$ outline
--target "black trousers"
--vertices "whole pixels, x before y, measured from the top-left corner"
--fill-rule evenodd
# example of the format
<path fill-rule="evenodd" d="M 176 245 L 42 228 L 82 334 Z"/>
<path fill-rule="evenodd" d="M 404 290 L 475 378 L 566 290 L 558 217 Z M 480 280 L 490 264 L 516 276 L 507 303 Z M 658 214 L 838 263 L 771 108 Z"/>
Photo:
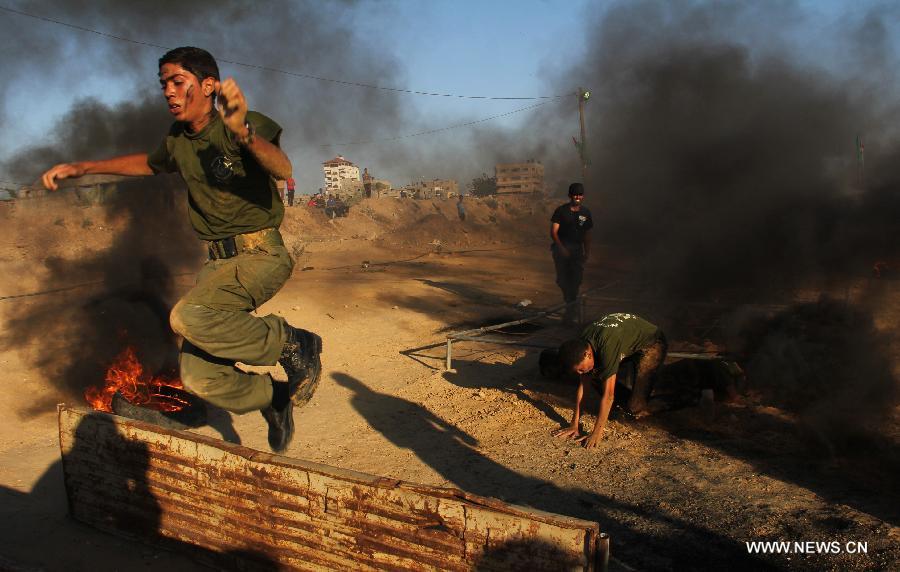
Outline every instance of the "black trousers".
<path fill-rule="evenodd" d="M 559 252 L 555 242 L 551 247 L 556 273 L 556 283 L 562 292 L 565 303 L 576 301 L 583 277 L 584 257 L 583 244 L 569 244 L 565 245 L 568 250 L 570 255 L 566 257 Z"/>

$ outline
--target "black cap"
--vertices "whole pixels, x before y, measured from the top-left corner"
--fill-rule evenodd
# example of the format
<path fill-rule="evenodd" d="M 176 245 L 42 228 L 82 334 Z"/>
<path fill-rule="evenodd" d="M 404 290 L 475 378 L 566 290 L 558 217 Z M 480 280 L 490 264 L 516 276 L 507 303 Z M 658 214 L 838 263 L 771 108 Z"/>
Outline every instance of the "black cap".
<path fill-rule="evenodd" d="M 570 184 L 568 191 L 568 195 L 571 196 L 580 195 L 584 195 L 584 187 L 582 183 L 576 183 L 578 182 Z"/>

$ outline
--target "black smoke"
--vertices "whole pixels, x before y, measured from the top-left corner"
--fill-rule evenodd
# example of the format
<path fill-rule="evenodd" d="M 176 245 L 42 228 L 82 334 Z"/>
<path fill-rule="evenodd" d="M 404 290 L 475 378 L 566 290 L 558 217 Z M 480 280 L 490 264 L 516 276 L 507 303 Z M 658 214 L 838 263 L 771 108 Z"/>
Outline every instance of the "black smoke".
<path fill-rule="evenodd" d="M 782 311 L 770 318 L 753 321 L 746 326 L 742 343 L 747 357 L 747 375 L 756 391 L 762 392 L 768 402 L 798 414 L 814 443 L 834 454 L 852 452 L 860 446 L 877 442 L 877 436 L 885 433 L 900 393 L 892 368 L 890 340 L 875 327 L 872 314 L 863 308 L 823 297 L 820 301 L 801 304 Z"/>
<path fill-rule="evenodd" d="M 559 73 L 558 82 L 592 88 L 587 105 L 589 167 L 587 193 L 598 223 L 594 236 L 610 248 L 610 256 L 633 262 L 643 287 L 631 292 L 666 299 L 674 317 L 685 302 L 721 303 L 721 319 L 749 304 L 778 303 L 791 308 L 747 327 L 740 342 L 750 365 L 749 379 L 773 402 L 796 412 L 832 445 L 846 444 L 837 435 L 857 435 L 878 428 L 897 401 L 897 380 L 891 366 L 899 349 L 895 327 L 873 328 L 872 317 L 898 296 L 896 282 L 871 283 L 875 261 L 900 262 L 900 168 L 894 158 L 900 150 L 895 121 L 899 91 L 893 71 L 898 59 L 890 38 L 898 23 L 896 9 L 873 4 L 859 17 L 846 16 L 837 27 L 815 33 L 808 14 L 797 3 L 683 2 L 619 2 L 589 20 L 585 59 Z M 817 292 L 836 302 L 793 305 L 797 298 Z M 548 169 L 562 169 L 575 179 L 578 166 L 563 156 Z M 859 170 L 856 136 L 865 142 L 865 170 Z M 553 120 L 545 117 L 546 132 L 552 130 Z"/>
<path fill-rule="evenodd" d="M 281 144 L 293 161 L 301 193 L 321 186 L 321 163 L 345 149 L 320 147 L 326 143 L 351 141 L 398 133 L 400 124 L 416 124 L 416 118 L 396 92 L 319 80 L 304 76 L 345 80 L 371 85 L 396 86 L 405 83 L 399 61 L 386 50 L 372 50 L 373 33 L 366 25 L 365 13 L 355 1 L 322 3 L 310 1 L 249 3 L 237 1 L 160 2 L 140 1 L 125 3 L 105 0 L 98 2 L 22 2 L 15 8 L 30 14 L 102 32 L 104 36 L 21 15 L 0 11 L 0 40 L 8 48 L 3 55 L 5 80 L 0 93 L 11 96 L 10 88 L 28 89 L 57 104 L 67 98 L 77 102 L 79 93 L 108 92 L 96 103 L 108 106 L 123 97 L 165 111 L 157 80 L 157 59 L 171 47 L 193 45 L 209 50 L 218 60 L 222 77 L 233 76 L 246 94 L 250 108 L 268 115 L 284 127 Z M 167 119 L 147 125 L 131 125 L 139 133 L 129 145 L 143 151 L 153 148 L 165 132 Z M 15 171 L 30 173 L 30 177 L 15 181 L 33 181 L 50 157 L 40 157 L 35 164 Z M 28 118 L 12 116 L 8 108 L 0 120 L 6 127 Z M 82 159 L 74 148 L 62 150 L 65 160 Z M 59 141 L 62 135 L 50 132 L 44 140 Z M 74 106 L 63 123 L 77 120 Z M 110 36 L 129 39 L 146 44 L 118 40 Z M 383 12 L 392 8 L 386 5 L 377 8 Z"/>
<path fill-rule="evenodd" d="M 351 21 L 354 3 L 279 2 L 251 4 L 240 2 L 22 2 L 17 9 L 112 35 L 169 46 L 191 45 L 202 46 L 218 57 L 222 76 L 235 76 L 253 108 L 271 116 L 285 128 L 281 142 L 298 170 L 309 163 L 319 172 L 321 161 L 330 157 L 314 144 L 329 136 L 339 140 L 356 138 L 359 126 L 377 126 L 379 122 L 394 123 L 399 111 L 397 94 L 365 88 L 354 88 L 228 63 L 243 62 L 323 77 L 348 78 L 371 84 L 397 84 L 399 72 L 392 57 L 371 54 L 360 41 Z M 97 252 L 83 251 L 77 258 L 47 259 L 46 291 L 87 283 L 78 289 L 38 296 L 9 314 L 4 341 L 8 347 L 27 348 L 36 368 L 59 393 L 78 397 L 85 387 L 99 383 L 109 362 L 128 345 L 135 345 L 140 359 L 152 373 L 176 368 L 176 343 L 168 326 L 168 312 L 179 294 L 192 280 L 202 261 L 202 248 L 188 224 L 184 184 L 176 177 L 151 177 L 120 182 L 104 201 L 105 216 L 121 223 L 110 247 Z M 41 86 L 43 98 L 76 95 L 84 84 L 108 86 L 109 100 L 72 97 L 71 109 L 47 132 L 40 145 L 15 149 L 2 164 L 3 178 L 14 181 L 37 181 L 42 172 L 57 163 L 152 151 L 162 140 L 171 122 L 157 84 L 157 60 L 166 49 L 120 41 L 3 11 L 0 20 L 5 46 L 4 89 Z M 50 200 L 77 206 L 76 191 L 65 186 Z M 24 413 L 36 413 L 55 403 L 57 396 L 49 394 Z M 126 93 L 125 103 L 111 103 L 117 94 Z M 2 120 L 6 126 L 17 119 L 6 114 Z"/>
<path fill-rule="evenodd" d="M 76 242 L 80 234 L 95 238 L 101 216 L 113 236 L 111 245 L 103 249 L 77 248 L 78 255 L 33 260 L 34 265 L 44 264 L 46 275 L 41 294 L 8 309 L 3 339 L 4 346 L 23 349 L 39 372 L 54 390 L 33 401 L 23 414 L 30 415 L 45 411 L 61 394 L 78 402 L 85 387 L 102 384 L 106 368 L 127 346 L 133 346 L 148 373 L 168 373 L 177 370 L 177 343 L 168 325 L 168 313 L 178 294 L 178 285 L 192 282 L 202 259 L 199 241 L 188 223 L 186 191 L 180 179 L 170 176 L 127 179 L 116 183 L 74 189 L 67 180 L 55 195 L 22 201 L 40 201 L 56 213 L 69 208 L 69 215 L 58 220 L 73 228 Z M 22 151 L 10 162 L 13 172 L 43 161 L 54 162 L 74 155 L 89 159 L 136 151 L 165 116 L 147 102 L 126 103 L 112 108 L 93 102 L 80 102 L 56 128 L 58 141 L 46 147 Z M 54 233 L 64 232 L 47 217 L 43 231 L 28 234 L 51 245 Z M 81 211 L 86 203 L 100 200 L 102 205 Z M 80 213 L 84 213 L 84 223 L 79 230 Z M 32 213 L 30 221 L 41 220 Z"/>
<path fill-rule="evenodd" d="M 611 255 L 635 261 L 646 287 L 673 300 L 725 300 L 737 303 L 790 300 L 800 288 L 834 289 L 870 272 L 874 261 L 897 259 L 900 173 L 893 158 L 898 149 L 894 120 L 898 98 L 893 41 L 898 11 L 878 3 L 816 35 L 800 3 L 666 2 L 644 0 L 594 8 L 586 16 L 584 58 L 571 64 L 548 57 L 548 93 L 561 93 L 585 85 L 593 94 L 587 105 L 589 167 L 588 202 L 597 217 L 596 240 L 611 245 Z M 400 58 L 363 42 L 365 14 L 356 3 L 120 2 L 99 2 L 20 3 L 23 10 L 118 35 L 171 46 L 200 45 L 219 57 L 224 74 L 236 76 L 253 106 L 285 126 L 283 141 L 298 171 L 319 171 L 321 161 L 340 149 L 317 147 L 324 142 L 369 140 L 428 127 L 405 104 L 405 95 L 295 77 L 226 63 L 231 60 L 378 85 L 405 84 Z M 7 49 L 4 87 L 39 84 L 47 92 L 99 81 L 135 94 L 131 102 L 117 108 L 104 101 L 77 103 L 40 148 L 23 150 L 3 168 L 18 180 L 33 180 L 53 162 L 152 149 L 168 124 L 156 85 L 156 61 L 163 49 L 121 42 L 5 13 L 0 21 Z M 578 132 L 574 97 L 530 111 L 524 128 L 513 131 L 484 123 L 456 138 L 410 139 L 365 151 L 384 165 L 416 164 L 416 172 L 461 178 L 482 173 L 496 162 L 535 158 L 545 163 L 551 188 L 562 189 L 581 174 L 570 137 Z M 858 178 L 855 139 L 860 134 L 866 143 L 865 179 Z"/>
<path fill-rule="evenodd" d="M 898 149 L 894 128 L 884 120 L 898 91 L 889 83 L 878 90 L 857 77 L 818 65 L 810 54 L 796 49 L 790 35 L 802 32 L 803 14 L 794 3 L 769 3 L 765 8 L 730 2 L 643 2 L 619 3 L 591 22 L 586 59 L 564 74 L 569 83 L 594 87 L 587 108 L 589 143 L 589 195 L 600 219 L 602 240 L 616 244 L 617 253 L 639 261 L 645 278 L 672 296 L 702 300 L 734 292 L 759 298 L 831 278 L 867 271 L 878 257 L 893 255 L 900 240 L 900 170 L 889 159 Z M 810 48 L 851 53 L 865 43 L 869 69 L 896 59 L 886 43 L 872 45 L 862 30 L 887 26 L 890 15 L 874 9 L 848 35 L 810 40 Z M 856 135 L 867 143 L 866 182 L 857 179 Z M 860 65 L 841 68 L 856 72 L 864 68 Z M 880 59 L 870 53 L 880 45 Z"/>

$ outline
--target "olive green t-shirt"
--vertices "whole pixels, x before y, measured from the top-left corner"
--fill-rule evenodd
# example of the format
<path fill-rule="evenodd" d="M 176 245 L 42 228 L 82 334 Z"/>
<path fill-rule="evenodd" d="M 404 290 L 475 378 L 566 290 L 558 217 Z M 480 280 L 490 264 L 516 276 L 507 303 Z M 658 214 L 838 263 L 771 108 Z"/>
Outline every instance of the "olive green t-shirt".
<path fill-rule="evenodd" d="M 190 222 L 202 240 L 215 240 L 268 228 L 277 228 L 283 219 L 284 207 L 279 197 L 274 179 L 263 169 L 249 151 L 238 144 L 217 113 L 199 133 L 189 133 L 184 123 L 176 121 L 158 149 L 148 156 L 148 165 L 156 173 L 178 171 L 188 187 Z M 245 118 L 255 129 L 256 135 L 278 145 L 282 129 L 277 123 L 262 114 L 250 111 Z"/>
<path fill-rule="evenodd" d="M 591 376 L 596 380 L 601 382 L 616 374 L 621 361 L 655 341 L 659 333 L 659 327 L 635 315 L 626 313 L 614 313 L 605 316 L 585 327 L 579 337 L 589 342 L 594 352 L 594 368 Z"/>

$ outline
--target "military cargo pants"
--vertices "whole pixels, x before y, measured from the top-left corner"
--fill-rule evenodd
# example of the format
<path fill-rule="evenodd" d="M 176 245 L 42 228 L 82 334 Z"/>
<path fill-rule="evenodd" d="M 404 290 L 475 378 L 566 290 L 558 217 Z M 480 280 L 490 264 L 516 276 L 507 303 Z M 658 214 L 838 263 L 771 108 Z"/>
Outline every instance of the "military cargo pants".
<path fill-rule="evenodd" d="M 237 413 L 243 413 L 268 407 L 272 399 L 272 379 L 268 374 L 247 373 L 235 367 L 235 362 L 251 365 L 268 366 L 277 362 L 286 339 L 286 321 L 274 314 L 260 317 L 250 314 L 277 293 L 291 275 L 293 262 L 277 231 L 272 231 L 260 242 L 231 258 L 208 260 L 198 277 L 197 283 L 176 305 L 169 316 L 172 328 L 184 338 L 180 358 L 181 380 L 188 391 L 221 408 Z"/>

